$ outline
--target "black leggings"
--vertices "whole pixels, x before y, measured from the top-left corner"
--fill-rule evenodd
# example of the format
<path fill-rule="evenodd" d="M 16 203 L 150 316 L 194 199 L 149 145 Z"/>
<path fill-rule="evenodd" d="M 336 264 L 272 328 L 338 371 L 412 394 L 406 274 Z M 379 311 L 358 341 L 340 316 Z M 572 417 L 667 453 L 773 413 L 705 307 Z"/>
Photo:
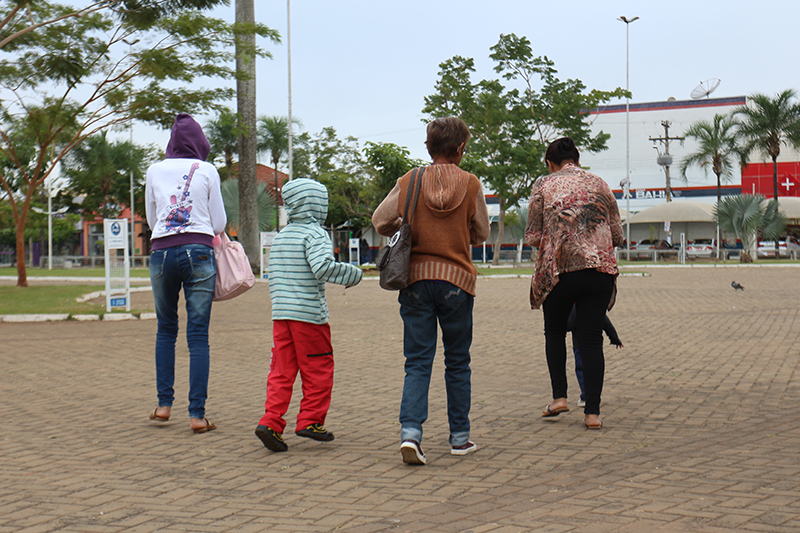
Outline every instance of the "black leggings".
<path fill-rule="evenodd" d="M 573 336 L 582 356 L 585 388 L 585 414 L 600 414 L 599 408 L 603 384 L 604 370 L 603 341 L 603 322 L 613 292 L 614 276 L 591 269 L 561 274 L 558 283 L 547 296 L 542 306 L 546 341 L 546 355 L 554 398 L 567 398 L 566 355 L 566 344 L 567 322 L 573 303 L 576 307 L 577 323 Z"/>

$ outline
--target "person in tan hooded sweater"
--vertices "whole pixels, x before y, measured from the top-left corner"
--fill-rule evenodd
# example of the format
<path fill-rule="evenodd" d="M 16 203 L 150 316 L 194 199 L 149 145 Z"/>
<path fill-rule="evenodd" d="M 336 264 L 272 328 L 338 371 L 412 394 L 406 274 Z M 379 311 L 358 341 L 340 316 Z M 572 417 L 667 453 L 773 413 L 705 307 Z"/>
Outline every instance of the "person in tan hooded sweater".
<path fill-rule="evenodd" d="M 466 455 L 478 449 L 470 439 L 469 415 L 471 400 L 470 350 L 472 338 L 472 314 L 477 274 L 471 258 L 472 245 L 483 243 L 490 234 L 488 214 L 481 184 L 477 177 L 459 168 L 470 134 L 466 124 L 457 117 L 437 118 L 428 124 L 426 145 L 434 163 L 424 169 L 419 196 L 411 224 L 412 236 L 409 286 L 399 293 L 400 312 L 404 325 L 405 378 L 400 411 L 402 458 L 406 464 L 425 464 L 427 460 L 421 448 L 422 428 L 428 413 L 428 393 L 437 340 L 437 328 L 441 326 L 445 363 L 445 376 L 451 455 Z M 411 171 L 399 179 L 396 185 L 373 214 L 372 222 L 378 234 L 392 236 L 401 227 L 403 210 L 411 176 Z"/>

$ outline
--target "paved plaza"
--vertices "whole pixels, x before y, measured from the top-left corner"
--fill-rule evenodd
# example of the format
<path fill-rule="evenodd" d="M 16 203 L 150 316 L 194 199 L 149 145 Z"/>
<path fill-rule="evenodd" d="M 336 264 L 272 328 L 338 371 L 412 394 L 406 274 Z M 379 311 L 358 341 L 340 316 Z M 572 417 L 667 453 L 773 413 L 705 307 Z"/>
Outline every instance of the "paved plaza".
<path fill-rule="evenodd" d="M 557 533 L 800 532 L 800 269 L 789 267 L 656 268 L 643 266 L 620 278 L 618 303 L 610 315 L 626 348 L 607 347 L 602 431 L 587 431 L 577 406 L 575 374 L 570 374 L 571 412 L 546 421 L 539 414 L 550 398 L 541 312 L 528 309 L 528 278 L 479 279 L 474 312 L 472 438 L 479 446 L 477 453 L 461 458 L 449 455 L 442 361 L 438 353 L 423 446 L 430 462 L 424 467 L 405 466 L 400 460 L 398 411 L 403 377 L 402 330 L 395 293 L 382 291 L 374 280 L 349 289 L 328 285 L 336 366 L 333 400 L 326 426 L 337 435 L 335 442 L 319 443 L 294 436 L 300 384 L 287 417 L 287 453 L 273 454 L 252 433 L 262 413 L 271 336 L 269 294 L 264 282 L 235 300 L 214 304 L 211 331 L 212 364 L 207 416 L 219 429 L 199 436 L 190 432 L 187 408 L 188 357 L 181 328 L 173 420 L 159 426 L 146 418 L 156 405 L 153 355 L 156 321 L 0 323 L 0 533 L 11 532 L 384 532 L 446 532 L 507 533 L 533 531 Z M 734 280 L 745 286 L 744 292 L 731 289 Z"/>

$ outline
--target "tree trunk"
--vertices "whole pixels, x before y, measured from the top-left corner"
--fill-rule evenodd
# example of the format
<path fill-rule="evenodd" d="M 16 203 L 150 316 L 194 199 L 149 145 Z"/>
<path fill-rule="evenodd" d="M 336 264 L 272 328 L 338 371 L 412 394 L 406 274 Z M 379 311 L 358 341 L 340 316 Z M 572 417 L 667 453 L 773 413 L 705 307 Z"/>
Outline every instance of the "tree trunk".
<path fill-rule="evenodd" d="M 237 46 L 236 57 L 236 69 L 244 75 L 237 79 L 237 108 L 242 120 L 242 128 L 245 132 L 239 139 L 239 222 L 238 235 L 254 271 L 259 268 L 258 215 L 256 166 L 257 162 L 257 146 L 255 57 L 253 53 L 255 45 L 255 34 L 240 34 L 237 38 L 246 44 L 242 46 Z M 251 25 L 255 23 L 254 0 L 235 0 L 235 24 L 240 25 Z"/>
<path fill-rule="evenodd" d="M 16 222 L 16 258 L 18 279 L 17 282 L 17 287 L 28 287 L 27 281 L 24 234 L 24 229 L 30 203 L 27 197 L 22 207 L 20 215 Z"/>
<path fill-rule="evenodd" d="M 231 176 L 233 161 L 233 156 L 231 150 L 225 150 L 225 163 L 227 171 L 227 173 L 225 179 L 229 179 Z"/>
<path fill-rule="evenodd" d="M 492 265 L 499 265 L 501 248 L 504 238 L 504 229 L 505 207 L 505 203 L 504 198 L 500 197 L 499 198 L 498 234 L 494 247 L 494 251 Z"/>
<path fill-rule="evenodd" d="M 772 156 L 773 166 L 773 178 L 774 198 L 777 202 L 778 198 L 778 179 L 777 160 L 777 156 Z M 776 242 L 776 248 L 777 246 L 777 240 Z"/>
<path fill-rule="evenodd" d="M 721 257 L 720 248 L 721 244 L 719 223 L 715 220 L 716 228 L 716 248 L 717 246 L 716 254 L 718 261 Z M 717 210 L 721 206 L 721 173 L 716 173 L 717 181 Z"/>
<path fill-rule="evenodd" d="M 773 164 L 773 179 L 774 195 L 774 199 L 777 203 L 778 199 L 778 179 L 777 160 L 777 156 L 772 156 Z M 780 258 L 779 245 L 779 241 L 776 237 L 774 240 L 775 256 L 776 260 Z M 757 258 L 757 252 L 756 254 Z"/>

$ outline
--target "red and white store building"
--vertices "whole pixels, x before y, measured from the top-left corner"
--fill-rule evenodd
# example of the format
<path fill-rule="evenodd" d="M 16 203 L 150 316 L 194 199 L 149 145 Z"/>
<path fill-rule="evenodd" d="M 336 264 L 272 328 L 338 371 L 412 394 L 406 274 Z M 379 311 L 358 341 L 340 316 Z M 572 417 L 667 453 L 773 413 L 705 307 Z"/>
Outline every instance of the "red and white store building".
<path fill-rule="evenodd" d="M 669 123 L 669 137 L 684 137 L 684 132 L 695 122 L 702 120 L 713 122 L 715 114 L 726 115 L 748 102 L 745 96 L 692 100 L 670 99 L 662 102 L 630 103 L 628 114 L 624 103 L 599 108 L 593 116 L 593 134 L 602 131 L 611 135 L 607 143 L 608 150 L 595 154 L 581 153 L 581 165 L 605 179 L 611 187 L 622 210 L 629 204 L 632 215 L 666 201 L 666 175 L 664 167 L 657 163 L 659 156 L 666 154 L 664 141 L 652 140 L 665 137 L 664 121 Z M 697 142 L 691 139 L 669 141 L 669 153 L 672 157 L 670 168 L 670 185 L 673 201 L 679 202 L 684 200 L 716 204 L 716 176 L 711 172 L 695 166 L 688 168 L 685 182 L 680 174 L 680 165 L 684 158 L 698 149 Z M 722 182 L 722 195 L 747 194 L 761 194 L 769 198 L 773 198 L 773 163 L 762 154 L 754 153 L 747 167 L 735 169 L 731 178 Z M 778 161 L 779 196 L 800 197 L 800 153 L 784 145 Z M 629 121 L 630 157 L 630 199 L 625 198 L 621 184 L 626 171 L 626 114 Z M 631 227 L 631 241 L 646 238 L 652 229 Z"/>

